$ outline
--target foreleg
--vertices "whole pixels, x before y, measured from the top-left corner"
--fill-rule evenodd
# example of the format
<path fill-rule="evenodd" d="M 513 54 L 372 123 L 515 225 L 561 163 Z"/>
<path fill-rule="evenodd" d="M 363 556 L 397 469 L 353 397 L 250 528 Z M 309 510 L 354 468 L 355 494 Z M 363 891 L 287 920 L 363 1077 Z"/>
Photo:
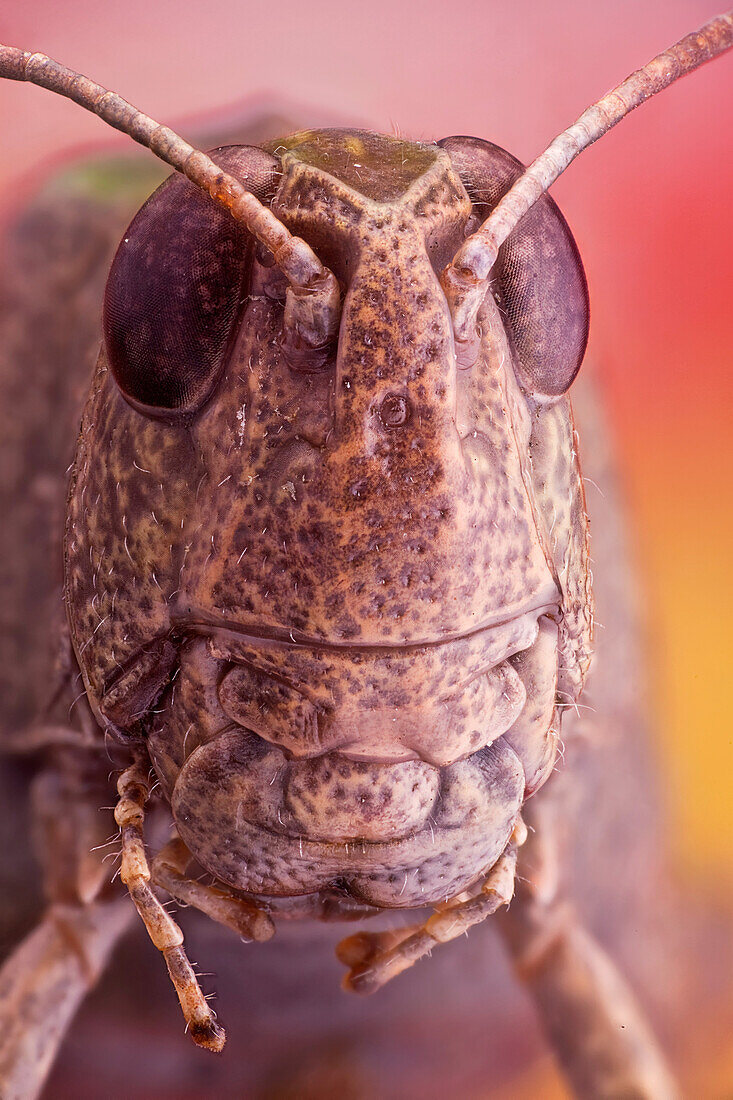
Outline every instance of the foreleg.
<path fill-rule="evenodd" d="M 32 800 L 35 838 L 42 869 L 48 907 L 40 923 L 5 961 L 0 972 L 0 1096 L 5 1100 L 33 1100 L 40 1092 L 57 1053 L 83 999 L 95 985 L 113 949 L 130 924 L 131 910 L 126 897 L 101 900 L 97 897 L 110 876 L 100 850 L 113 822 L 99 808 L 104 798 L 104 769 L 100 778 L 96 754 L 57 748 L 47 768 L 33 781 Z M 70 731 L 68 741 L 72 745 L 74 731 Z"/>
<path fill-rule="evenodd" d="M 496 919 L 508 947 L 517 973 L 533 996 L 545 1033 L 576 1095 L 587 1100 L 669 1100 L 680 1095 L 654 1036 L 630 988 L 604 950 L 579 923 L 570 904 L 559 896 L 557 884 L 559 862 L 551 802 L 544 811 L 539 799 L 534 814 L 535 829 L 522 854 L 515 903 Z"/>
<path fill-rule="evenodd" d="M 131 910 L 126 898 L 84 905 L 52 905 L 40 924 L 16 949 L 0 969 L 0 1096 L 5 1100 L 33 1100 L 40 1092 L 60 1046 L 82 1001 L 96 983 L 113 949 L 130 924 Z"/>

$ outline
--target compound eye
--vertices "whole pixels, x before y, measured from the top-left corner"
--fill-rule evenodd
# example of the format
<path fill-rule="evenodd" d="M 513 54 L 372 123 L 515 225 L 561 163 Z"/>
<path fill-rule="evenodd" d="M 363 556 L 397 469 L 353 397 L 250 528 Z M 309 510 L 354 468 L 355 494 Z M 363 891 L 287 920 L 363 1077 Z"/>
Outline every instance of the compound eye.
<path fill-rule="evenodd" d="M 411 407 L 407 398 L 402 395 L 388 392 L 382 400 L 379 409 L 379 417 L 384 427 L 388 429 L 400 428 L 408 423 L 411 415 Z"/>
<path fill-rule="evenodd" d="M 110 368 L 124 397 L 145 415 L 166 417 L 198 411 L 212 393 L 222 371 L 234 335 L 249 271 L 252 238 L 229 214 L 178 173 L 161 185 L 133 219 L 115 255 L 106 287 L 103 314 L 104 339 Z M 263 199 L 272 195 L 281 162 L 263 151 L 245 146 L 232 146 L 212 151 L 211 159 Z"/>
<path fill-rule="evenodd" d="M 541 399 L 558 397 L 567 391 L 581 366 L 588 338 L 589 313 L 588 290 L 580 255 L 569 228 L 553 199 L 544 194 L 519 223 L 500 250 L 494 270 L 492 289 L 499 305 L 503 311 L 516 353 L 516 365 L 519 381 L 525 391 Z M 483 221 L 524 169 L 522 163 L 500 147 L 477 138 L 455 137 L 439 142 L 448 152 Z"/>

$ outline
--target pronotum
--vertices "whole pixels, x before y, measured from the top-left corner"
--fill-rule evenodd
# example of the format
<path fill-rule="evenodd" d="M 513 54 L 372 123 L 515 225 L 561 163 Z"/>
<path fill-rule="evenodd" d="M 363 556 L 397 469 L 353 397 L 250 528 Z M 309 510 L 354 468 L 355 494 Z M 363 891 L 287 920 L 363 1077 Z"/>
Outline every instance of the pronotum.
<path fill-rule="evenodd" d="M 479 139 L 449 138 L 433 147 L 358 131 L 304 131 L 264 149 L 228 147 L 208 158 L 113 94 L 42 56 L 0 47 L 0 72 L 65 94 L 149 147 L 181 172 L 156 192 L 129 227 L 112 266 L 105 299 L 104 344 L 82 426 L 70 492 L 66 538 L 66 599 L 71 637 L 91 712 L 68 759 L 87 769 L 108 740 L 125 763 L 117 782 L 123 881 L 167 965 L 194 1041 L 220 1051 L 225 1037 L 186 958 L 181 934 L 152 885 L 255 940 L 269 938 L 279 915 L 369 915 L 383 909 L 432 906 L 435 912 L 409 930 L 352 935 L 340 947 L 350 989 L 372 990 L 510 901 L 527 834 L 521 814 L 525 799 L 541 788 L 555 766 L 561 704 L 578 699 L 591 653 L 592 619 L 584 503 L 567 391 L 581 364 L 589 310 L 583 270 L 569 229 L 545 191 L 576 155 L 649 96 L 731 45 L 731 16 L 721 16 L 658 57 L 587 111 L 526 171 L 507 153 Z M 590 976 L 587 1010 L 596 1021 L 604 1071 L 618 1087 L 662 1095 L 673 1088 L 640 1018 L 631 1043 L 615 1032 L 609 997 L 622 996 L 587 941 L 567 939 L 567 964 Z M 143 840 L 144 809 L 153 792 L 153 769 L 179 834 L 148 863 Z M 513 933 L 528 959 L 547 934 L 530 891 Z M 79 899 L 91 906 L 106 877 L 86 868 Z M 569 1074 L 582 1055 L 567 1035 L 558 1043 Z M 196 879 L 203 867 L 216 881 L 209 887 Z M 50 1060 L 58 1033 L 46 1039 Z"/>

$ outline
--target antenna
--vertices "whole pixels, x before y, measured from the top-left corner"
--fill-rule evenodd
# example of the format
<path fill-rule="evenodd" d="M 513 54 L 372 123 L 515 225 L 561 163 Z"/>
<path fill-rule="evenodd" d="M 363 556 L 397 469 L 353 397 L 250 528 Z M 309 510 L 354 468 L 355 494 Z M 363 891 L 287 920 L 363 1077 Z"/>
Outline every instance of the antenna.
<path fill-rule="evenodd" d="M 31 53 L 0 44 L 0 77 L 31 82 L 70 99 L 143 145 L 207 193 L 270 250 L 289 283 L 284 319 L 286 343 L 293 351 L 323 348 L 339 330 L 340 296 L 337 280 L 303 239 L 293 235 L 277 217 L 233 176 L 221 170 L 206 154 L 190 145 L 171 129 L 158 123 L 118 95 L 41 53 Z"/>
<path fill-rule="evenodd" d="M 468 343 L 474 334 L 477 313 L 488 287 L 489 276 L 501 246 L 525 214 L 582 151 L 605 134 L 638 106 L 677 80 L 733 46 L 733 12 L 728 12 L 713 19 L 656 57 L 584 111 L 575 123 L 555 138 L 546 149 L 517 180 L 477 231 L 467 238 L 440 277 L 451 310 L 456 340 Z"/>

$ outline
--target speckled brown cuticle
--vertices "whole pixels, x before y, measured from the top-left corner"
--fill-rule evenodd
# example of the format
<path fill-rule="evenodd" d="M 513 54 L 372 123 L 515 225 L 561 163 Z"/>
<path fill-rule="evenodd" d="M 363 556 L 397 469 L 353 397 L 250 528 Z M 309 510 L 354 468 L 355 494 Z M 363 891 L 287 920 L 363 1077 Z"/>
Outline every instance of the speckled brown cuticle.
<path fill-rule="evenodd" d="M 443 148 L 358 132 L 313 131 L 293 136 L 271 150 L 226 154 L 240 165 L 257 164 L 274 211 L 336 274 L 342 294 L 339 342 L 314 353 L 283 341 L 284 281 L 271 259 L 242 239 L 242 263 L 226 254 L 247 285 L 212 392 L 193 398 L 185 416 L 147 416 L 122 398 L 102 353 L 83 422 L 70 495 L 66 541 L 66 589 L 74 642 L 95 712 L 123 735 L 143 735 L 182 836 L 202 865 L 222 881 L 252 894 L 288 897 L 347 883 L 353 897 L 374 906 L 410 906 L 458 893 L 488 869 L 507 843 L 525 794 L 542 783 L 553 766 L 556 747 L 555 692 L 576 693 L 587 663 L 590 623 L 585 518 L 568 399 L 537 405 L 527 389 L 528 339 L 508 329 L 492 296 L 482 305 L 473 365 L 457 364 L 450 313 L 438 277 L 464 238 L 475 200 L 497 201 L 492 164 L 512 172 L 487 143 L 452 138 Z M 567 238 L 552 209 L 541 208 L 558 242 L 541 262 L 555 263 Z"/>

